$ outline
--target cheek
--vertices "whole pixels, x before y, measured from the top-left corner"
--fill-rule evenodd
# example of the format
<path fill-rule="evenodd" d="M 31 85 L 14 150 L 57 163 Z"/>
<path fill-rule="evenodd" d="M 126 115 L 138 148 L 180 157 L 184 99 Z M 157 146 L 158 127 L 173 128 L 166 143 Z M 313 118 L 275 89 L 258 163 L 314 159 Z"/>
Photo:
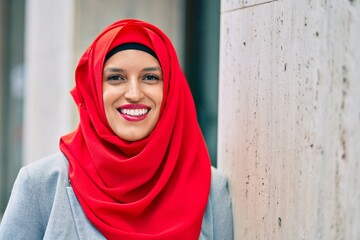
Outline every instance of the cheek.
<path fill-rule="evenodd" d="M 106 116 L 108 114 L 108 110 L 110 106 L 109 97 L 106 93 L 103 93 L 103 104 Z"/>
<path fill-rule="evenodd" d="M 115 113 L 115 108 L 114 108 L 117 97 L 116 91 L 115 91 L 111 88 L 104 88 L 102 97 L 103 101 L 103 107 L 105 115 L 105 117 L 108 123 L 111 124 L 113 118 Z"/>
<path fill-rule="evenodd" d="M 105 106 L 108 97 L 108 95 L 107 97 L 108 93 L 107 89 L 106 84 L 103 84 L 102 87 L 102 99 Z"/>
<path fill-rule="evenodd" d="M 157 102 L 158 100 L 158 103 L 161 107 L 163 100 L 163 92 L 162 88 L 160 92 L 159 90 L 159 94 L 158 97 L 159 95 Z"/>
<path fill-rule="evenodd" d="M 161 87 L 161 89 L 159 91 L 157 103 L 158 102 L 157 104 L 159 105 L 159 112 L 160 112 L 162 111 L 164 106 L 163 101 L 164 96 L 163 91 L 163 87 Z"/>
<path fill-rule="evenodd" d="M 118 95 L 118 91 L 114 88 L 110 86 L 103 86 L 103 90 L 102 94 L 103 102 L 105 108 L 112 104 L 116 99 Z"/>

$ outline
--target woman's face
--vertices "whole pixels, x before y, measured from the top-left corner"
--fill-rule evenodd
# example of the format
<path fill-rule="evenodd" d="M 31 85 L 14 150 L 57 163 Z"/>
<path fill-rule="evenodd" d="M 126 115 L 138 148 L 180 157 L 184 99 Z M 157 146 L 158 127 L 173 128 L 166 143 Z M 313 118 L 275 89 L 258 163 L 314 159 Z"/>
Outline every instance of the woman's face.
<path fill-rule="evenodd" d="M 115 54 L 106 61 L 104 65 L 103 76 L 103 99 L 105 112 L 108 123 L 117 136 L 128 141 L 136 141 L 147 137 L 155 127 L 159 118 L 161 105 L 163 97 L 163 80 L 162 71 L 159 63 L 156 58 L 145 52 L 131 49 L 121 51 Z"/>

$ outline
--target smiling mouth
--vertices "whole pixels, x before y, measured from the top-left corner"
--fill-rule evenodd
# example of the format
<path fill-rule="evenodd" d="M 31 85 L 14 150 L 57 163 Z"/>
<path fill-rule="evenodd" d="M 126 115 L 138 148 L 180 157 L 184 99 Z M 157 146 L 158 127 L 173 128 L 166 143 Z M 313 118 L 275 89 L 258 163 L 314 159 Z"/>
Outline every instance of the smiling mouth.
<path fill-rule="evenodd" d="M 136 122 L 141 121 L 147 118 L 149 111 L 150 113 L 151 108 L 145 105 L 141 104 L 126 104 L 124 105 L 123 105 L 118 108 L 117 109 L 121 116 L 126 120 L 132 122 Z"/>
<path fill-rule="evenodd" d="M 121 108 L 117 110 L 122 114 L 130 116 L 137 117 L 145 115 L 150 111 L 150 108 L 133 109 Z"/>

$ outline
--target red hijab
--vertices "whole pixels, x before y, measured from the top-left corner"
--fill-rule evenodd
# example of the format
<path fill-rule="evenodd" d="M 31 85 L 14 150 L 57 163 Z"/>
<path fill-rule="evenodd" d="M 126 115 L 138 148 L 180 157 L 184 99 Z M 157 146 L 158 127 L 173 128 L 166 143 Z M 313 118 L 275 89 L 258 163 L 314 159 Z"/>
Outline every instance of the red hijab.
<path fill-rule="evenodd" d="M 186 80 L 180 68 L 175 50 L 167 36 L 153 25 L 137 20 L 121 20 L 107 27 L 94 41 L 82 56 L 76 70 L 76 86 L 71 92 L 78 107 L 80 116 L 80 126 L 73 132 L 61 138 L 59 147 L 69 161 L 69 177 L 75 193 L 87 217 L 98 230 L 108 239 L 198 239 L 210 189 L 211 168 L 207 149 L 198 123 L 193 99 Z M 112 49 L 121 44 L 130 42 L 143 44 L 155 52 L 162 68 L 164 83 L 163 99 L 159 121 L 149 136 L 139 141 L 131 142 L 120 139 L 111 129 L 106 119 L 102 97 L 102 75 L 105 56 Z"/>

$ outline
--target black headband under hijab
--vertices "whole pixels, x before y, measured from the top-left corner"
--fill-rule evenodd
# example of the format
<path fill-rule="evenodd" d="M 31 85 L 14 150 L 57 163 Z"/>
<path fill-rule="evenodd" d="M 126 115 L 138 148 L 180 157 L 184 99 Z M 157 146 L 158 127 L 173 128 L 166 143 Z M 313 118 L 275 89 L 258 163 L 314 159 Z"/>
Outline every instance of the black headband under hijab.
<path fill-rule="evenodd" d="M 105 62 L 112 56 L 118 52 L 120 51 L 133 49 L 136 50 L 140 50 L 145 52 L 151 55 L 158 60 L 158 58 L 154 51 L 152 50 L 148 47 L 142 44 L 136 43 L 126 43 L 115 47 L 108 53 L 107 54 L 104 61 Z"/>

